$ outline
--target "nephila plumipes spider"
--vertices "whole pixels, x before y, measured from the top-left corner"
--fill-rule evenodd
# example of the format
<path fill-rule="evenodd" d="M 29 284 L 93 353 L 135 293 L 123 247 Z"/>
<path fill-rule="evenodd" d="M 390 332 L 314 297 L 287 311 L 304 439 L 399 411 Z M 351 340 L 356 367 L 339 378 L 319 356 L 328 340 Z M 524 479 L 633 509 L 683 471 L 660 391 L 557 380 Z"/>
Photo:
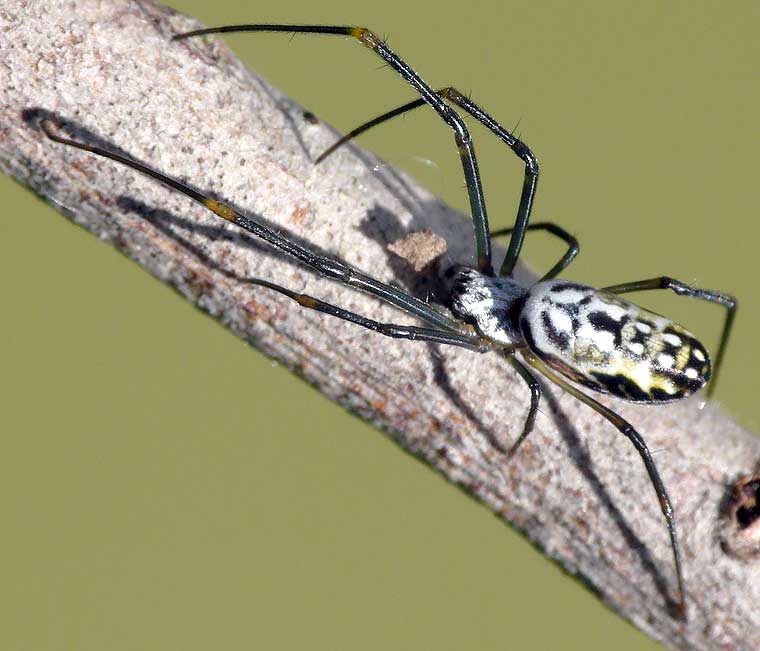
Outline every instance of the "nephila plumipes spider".
<path fill-rule="evenodd" d="M 465 177 L 475 234 L 478 261 L 477 269 L 456 265 L 443 272 L 449 307 L 455 318 L 396 287 L 378 281 L 335 258 L 316 254 L 226 205 L 150 167 L 122 155 L 60 136 L 49 118 L 41 121 L 41 127 L 52 140 L 108 158 L 149 176 L 195 200 L 220 217 L 244 229 L 325 276 L 379 298 L 421 319 L 427 326 L 405 326 L 379 322 L 262 279 L 250 281 L 291 298 L 304 307 L 324 312 L 390 337 L 454 345 L 477 352 L 500 351 L 529 387 L 531 400 L 522 432 L 510 448 L 502 450 L 509 459 L 533 429 L 542 391 L 534 370 L 598 412 L 630 440 L 642 459 L 656 493 L 667 524 L 677 577 L 677 599 L 670 603 L 678 617 L 684 617 L 686 604 L 681 556 L 672 504 L 644 439 L 625 419 L 577 388 L 575 384 L 633 402 L 657 405 L 681 399 L 704 387 L 712 375 L 711 393 L 723 358 L 737 306 L 736 300 L 727 294 L 696 288 L 666 276 L 616 285 L 601 290 L 556 278 L 578 254 L 578 241 L 554 223 L 528 224 L 538 181 L 539 164 L 528 146 L 508 131 L 479 106 L 450 86 L 436 91 L 369 29 L 347 26 L 250 24 L 198 30 L 175 36 L 174 40 L 220 32 L 276 32 L 338 35 L 353 37 L 379 56 L 421 96 L 358 127 L 325 152 L 320 160 L 346 141 L 380 123 L 426 104 L 453 130 Z M 514 227 L 491 235 L 472 139 L 464 122 L 452 105 L 475 118 L 511 149 L 525 164 L 524 182 Z M 705 348 L 685 329 L 668 319 L 646 310 L 619 296 L 628 292 L 663 289 L 725 306 L 726 315 L 717 355 L 712 366 Z M 569 245 L 565 254 L 538 282 L 526 288 L 512 277 L 527 230 L 546 230 Z M 497 275 L 492 264 L 491 236 L 499 234 L 511 234 L 508 251 Z"/>

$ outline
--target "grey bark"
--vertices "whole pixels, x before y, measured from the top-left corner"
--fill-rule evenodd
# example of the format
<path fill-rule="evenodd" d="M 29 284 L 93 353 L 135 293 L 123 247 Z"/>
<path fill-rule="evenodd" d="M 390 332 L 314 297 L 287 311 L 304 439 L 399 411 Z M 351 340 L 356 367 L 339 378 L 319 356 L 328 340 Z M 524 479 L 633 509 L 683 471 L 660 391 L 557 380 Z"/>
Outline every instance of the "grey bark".
<path fill-rule="evenodd" d="M 6 2 L 0 8 L 0 168 L 58 207 L 69 218 L 116 247 L 250 343 L 291 368 L 326 395 L 372 423 L 515 526 L 572 573 L 578 573 L 608 604 L 649 634 L 677 649 L 760 649 L 760 562 L 756 557 L 759 524 L 739 530 L 729 488 L 742 476 L 753 473 L 760 458 L 760 441 L 699 397 L 666 407 L 644 408 L 606 400 L 643 432 L 653 451 L 675 506 L 684 554 L 689 616 L 687 624 L 669 616 L 664 595 L 676 592 L 673 565 L 663 519 L 642 465 L 629 443 L 593 411 L 548 386 L 535 433 L 509 465 L 493 441 L 507 445 L 520 431 L 529 401 L 527 388 L 501 357 L 389 339 L 304 309 L 245 280 L 251 277 L 269 278 L 382 321 L 414 321 L 371 298 L 324 280 L 153 181 L 93 156 L 50 143 L 21 113 L 32 107 L 69 119 L 106 143 L 229 201 L 300 241 L 342 259 L 375 276 L 423 294 L 431 287 L 387 247 L 406 234 L 429 229 L 448 242 L 448 256 L 460 262 L 472 262 L 472 225 L 411 180 L 355 146 L 347 147 L 318 167 L 312 161 L 336 135 L 243 66 L 218 39 L 169 43 L 169 35 L 197 27 L 197 23 L 149 0 Z M 610 442 L 587 451 L 586 436 Z"/>

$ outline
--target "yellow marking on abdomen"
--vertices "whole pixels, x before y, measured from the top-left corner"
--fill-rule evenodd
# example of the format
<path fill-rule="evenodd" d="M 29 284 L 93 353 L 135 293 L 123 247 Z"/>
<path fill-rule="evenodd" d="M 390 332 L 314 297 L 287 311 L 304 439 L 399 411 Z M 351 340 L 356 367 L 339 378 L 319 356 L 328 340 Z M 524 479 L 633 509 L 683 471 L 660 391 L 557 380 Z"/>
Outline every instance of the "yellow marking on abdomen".
<path fill-rule="evenodd" d="M 679 370 L 683 370 L 688 364 L 689 360 L 691 356 L 691 346 L 685 344 L 678 348 L 676 355 L 676 368 Z"/>

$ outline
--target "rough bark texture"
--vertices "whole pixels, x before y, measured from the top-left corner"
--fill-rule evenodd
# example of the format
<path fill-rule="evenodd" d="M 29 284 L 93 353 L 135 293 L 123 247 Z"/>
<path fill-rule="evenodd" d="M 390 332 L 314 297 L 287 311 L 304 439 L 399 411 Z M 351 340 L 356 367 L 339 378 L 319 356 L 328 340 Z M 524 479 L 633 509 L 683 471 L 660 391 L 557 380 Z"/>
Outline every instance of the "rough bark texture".
<path fill-rule="evenodd" d="M 68 119 L 80 127 L 79 136 L 114 147 L 229 201 L 300 241 L 339 257 L 375 276 L 423 294 L 429 289 L 387 245 L 410 233 L 429 228 L 448 242 L 448 255 L 461 262 L 472 261 L 472 224 L 401 174 L 377 163 L 373 156 L 351 145 L 318 167 L 311 161 L 336 135 L 245 68 L 218 38 L 169 43 L 169 35 L 196 27 L 197 23 L 149 1 L 91 0 L 34 2 L 6 0 L 0 8 L 0 168 L 55 204 L 67 216 L 128 255 L 256 347 L 289 366 L 325 394 L 372 423 L 520 529 L 571 572 L 580 574 L 609 604 L 648 633 L 676 649 L 760 649 L 760 561 L 751 553 L 735 557 L 743 538 L 758 540 L 755 526 L 739 531 L 729 504 L 732 483 L 757 469 L 760 441 L 699 398 L 660 408 L 644 408 L 608 401 L 644 433 L 653 451 L 676 509 L 684 555 L 689 615 L 688 624 L 669 616 L 665 596 L 675 594 L 673 564 L 663 519 L 642 465 L 629 443 L 596 413 L 548 386 L 535 433 L 510 465 L 492 442 L 508 443 L 520 431 L 528 403 L 528 389 L 501 357 L 389 339 L 305 310 L 245 280 L 253 276 L 272 279 L 380 320 L 410 322 L 408 317 L 368 297 L 322 279 L 156 183 L 96 157 L 51 143 L 21 115 L 31 107 Z M 583 442 L 587 436 L 610 442 L 589 452 Z"/>

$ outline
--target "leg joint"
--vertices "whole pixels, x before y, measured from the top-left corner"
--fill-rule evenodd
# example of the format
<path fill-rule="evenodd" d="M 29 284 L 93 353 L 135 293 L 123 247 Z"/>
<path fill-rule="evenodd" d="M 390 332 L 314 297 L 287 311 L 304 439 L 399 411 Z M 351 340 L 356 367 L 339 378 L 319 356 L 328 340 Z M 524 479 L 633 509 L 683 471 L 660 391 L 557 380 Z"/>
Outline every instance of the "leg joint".
<path fill-rule="evenodd" d="M 541 387 L 539 383 L 535 378 L 531 378 L 528 382 L 529 388 L 531 392 L 533 400 L 539 400 L 542 394 Z"/>
<path fill-rule="evenodd" d="M 454 86 L 448 86 L 438 91 L 438 94 L 442 96 L 451 101 L 458 103 L 463 99 L 463 95 Z"/>
<path fill-rule="evenodd" d="M 472 140 L 468 129 L 461 116 L 448 106 L 443 109 L 443 117 L 447 124 L 451 127 L 454 132 L 457 145 L 460 147 L 464 146 L 469 147 Z"/>
<path fill-rule="evenodd" d="M 537 176 L 539 173 L 539 165 L 536 157 L 527 145 L 520 140 L 516 140 L 512 150 L 525 162 L 526 170 L 526 174 Z"/>
<path fill-rule="evenodd" d="M 363 27 L 353 27 L 350 34 L 367 47 L 374 50 L 378 48 L 382 41 L 370 29 Z"/>

